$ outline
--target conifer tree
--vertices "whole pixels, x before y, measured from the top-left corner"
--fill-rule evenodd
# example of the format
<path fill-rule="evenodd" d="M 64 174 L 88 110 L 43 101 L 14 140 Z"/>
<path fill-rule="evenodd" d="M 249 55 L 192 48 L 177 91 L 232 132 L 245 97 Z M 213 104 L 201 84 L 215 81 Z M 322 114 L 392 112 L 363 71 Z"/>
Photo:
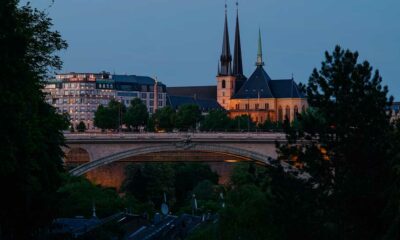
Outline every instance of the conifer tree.
<path fill-rule="evenodd" d="M 332 54 L 325 52 L 325 59 L 320 70 L 314 69 L 307 87 L 307 95 L 310 109 L 301 116 L 297 129 L 287 127 L 289 143 L 280 147 L 281 159 L 288 161 L 312 176 L 307 180 L 312 183 L 320 193 L 319 201 L 323 202 L 321 211 L 324 215 L 324 221 L 320 226 L 330 226 L 325 229 L 335 239 L 375 239 L 381 234 L 384 227 L 380 218 L 387 204 L 386 191 L 391 176 L 390 163 L 393 156 L 388 150 L 391 142 L 390 133 L 392 128 L 387 110 L 392 102 L 392 97 L 388 97 L 388 88 L 382 85 L 382 79 L 378 71 L 374 71 L 367 61 L 359 63 L 358 58 L 358 53 L 344 50 L 337 46 Z"/>

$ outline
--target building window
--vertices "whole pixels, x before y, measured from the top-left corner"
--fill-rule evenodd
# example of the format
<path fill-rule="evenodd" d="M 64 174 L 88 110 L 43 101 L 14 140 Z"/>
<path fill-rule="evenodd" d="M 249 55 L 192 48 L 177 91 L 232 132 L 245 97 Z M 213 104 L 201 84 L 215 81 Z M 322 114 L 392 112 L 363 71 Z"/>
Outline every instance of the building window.
<path fill-rule="evenodd" d="M 259 110 L 259 104 L 255 104 L 255 110 Z"/>
<path fill-rule="evenodd" d="M 283 111 L 281 106 L 279 106 L 278 111 L 278 120 L 279 122 L 283 122 Z"/>
<path fill-rule="evenodd" d="M 240 105 L 238 104 L 235 105 L 236 110 L 239 110 L 240 109 Z"/>
<path fill-rule="evenodd" d="M 223 89 L 226 88 L 226 81 L 224 80 L 222 80 L 222 87 Z"/>
<path fill-rule="evenodd" d="M 144 100 L 145 99 L 147 98 L 147 94 L 146 93 L 142 93 L 141 96 Z"/>
<path fill-rule="evenodd" d="M 268 111 L 269 111 L 269 104 L 267 103 L 265 103 L 265 110 Z"/>
<path fill-rule="evenodd" d="M 222 96 L 225 97 L 225 92 L 222 92 Z"/>
<path fill-rule="evenodd" d="M 249 110 L 249 104 L 245 104 L 245 110 Z"/>
<path fill-rule="evenodd" d="M 287 118 L 290 122 L 290 109 L 288 105 L 285 110 L 285 118 Z"/>
<path fill-rule="evenodd" d="M 223 98 L 222 103 L 225 104 L 225 99 L 224 100 Z"/>

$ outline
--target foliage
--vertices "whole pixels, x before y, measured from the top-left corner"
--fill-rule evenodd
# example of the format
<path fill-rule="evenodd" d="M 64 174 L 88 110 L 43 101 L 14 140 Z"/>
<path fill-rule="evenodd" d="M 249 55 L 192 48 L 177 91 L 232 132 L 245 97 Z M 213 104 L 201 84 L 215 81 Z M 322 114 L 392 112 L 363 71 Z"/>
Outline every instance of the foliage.
<path fill-rule="evenodd" d="M 42 88 L 42 82 L 52 71 L 61 67 L 61 62 L 55 52 L 67 47 L 66 42 L 62 40 L 58 32 L 51 30 L 52 26 L 51 19 L 44 13 L 33 9 L 29 6 L 20 6 L 16 0 L 6 0 L 0 2 L 0 93 L 0 102 L 3 113 L 0 118 L 0 152 L 1 158 L 0 179 L 2 191 L 4 192 L 0 209 L 0 238 L 11 239 L 23 239 L 32 238 L 32 233 L 42 226 L 48 223 L 54 215 L 56 204 L 56 198 L 55 193 L 61 182 L 62 160 L 63 153 L 60 146 L 64 144 L 64 140 L 61 130 L 66 129 L 68 124 L 62 116 L 57 114 L 54 108 L 45 103 Z"/>
<path fill-rule="evenodd" d="M 323 199 L 323 207 L 319 210 L 324 213 L 322 225 L 327 224 L 332 226 L 327 234 L 336 239 L 374 239 L 379 237 L 385 228 L 380 218 L 387 205 L 387 190 L 393 176 L 390 167 L 394 152 L 389 151 L 392 142 L 391 133 L 391 126 L 386 109 L 392 104 L 392 98 L 387 98 L 388 88 L 381 86 L 382 79 L 378 71 L 372 72 L 372 68 L 368 62 L 358 63 L 358 53 L 336 47 L 332 54 L 326 53 L 324 61 L 320 70 L 314 70 L 310 78 L 307 88 L 307 93 L 309 104 L 312 109 L 306 112 L 301 118 L 297 129 L 291 128 L 287 129 L 289 143 L 280 147 L 281 159 L 286 160 L 296 166 L 301 166 L 303 170 L 311 175 L 309 182 L 316 186 L 319 194 L 318 199 Z M 297 142 L 305 139 L 309 141 Z"/>
<path fill-rule="evenodd" d="M 201 129 L 203 131 L 226 131 L 229 126 L 230 120 L 230 119 L 226 111 L 222 110 L 213 110 L 208 113 L 208 114 L 204 119 L 202 122 Z"/>
<path fill-rule="evenodd" d="M 172 205 L 174 201 L 174 182 L 174 171 L 170 164 L 165 164 L 149 163 L 147 164 L 136 164 L 128 165 L 125 170 L 126 179 L 123 184 L 121 190 L 128 193 L 132 195 L 137 199 L 142 202 L 151 202 L 154 207 L 160 206 L 163 201 L 163 194 L 166 193 L 167 194 L 170 205 Z"/>
<path fill-rule="evenodd" d="M 85 132 L 86 130 L 86 126 L 84 122 L 82 121 L 80 121 L 76 128 L 78 132 Z"/>
<path fill-rule="evenodd" d="M 200 228 L 196 228 L 193 233 L 192 233 L 186 238 L 189 240 L 202 240 L 206 239 L 211 240 L 215 240 L 219 239 L 218 236 L 218 229 L 216 224 L 210 223 L 209 224 L 201 226 Z"/>
<path fill-rule="evenodd" d="M 214 184 L 214 185 L 218 183 L 219 175 L 213 172 L 209 166 L 205 164 L 193 163 L 184 163 L 186 164 L 179 163 L 181 164 L 176 164 L 174 168 L 176 172 L 175 175 L 175 193 L 177 205 L 176 209 L 184 205 L 186 201 L 190 200 L 192 191 L 201 181 L 207 180 Z"/>
<path fill-rule="evenodd" d="M 263 123 L 258 125 L 258 127 L 260 130 L 269 131 L 282 131 L 283 125 L 282 127 L 282 123 L 278 121 L 279 122 L 274 122 L 269 119 L 268 119 Z"/>
<path fill-rule="evenodd" d="M 176 128 L 177 128 L 182 131 L 193 130 L 197 129 L 196 128 L 196 124 L 200 122 L 202 115 L 201 117 L 201 112 L 198 106 L 193 104 L 190 104 L 186 105 L 182 105 L 178 110 L 176 117 Z"/>
<path fill-rule="evenodd" d="M 103 188 L 99 186 L 96 186 L 83 177 L 76 177 L 65 175 L 63 178 L 63 184 L 58 191 L 61 200 L 60 202 L 59 217 L 67 217 L 84 216 L 89 219 L 92 215 L 93 204 L 96 208 L 96 213 L 99 218 L 103 218 L 124 210 L 125 204 L 124 200 L 119 197 L 115 189 L 109 188 Z"/>
<path fill-rule="evenodd" d="M 254 123 L 249 115 L 243 115 L 235 117 L 232 121 L 231 119 L 229 128 L 230 129 L 234 131 L 240 131 L 238 132 L 245 131 L 250 131 L 255 130 L 256 124 Z"/>
<path fill-rule="evenodd" d="M 173 129 L 175 125 L 176 115 L 176 113 L 174 109 L 168 106 L 167 106 L 160 109 L 156 109 L 158 110 L 153 114 L 152 119 L 153 119 L 156 130 L 161 131 L 171 132 Z"/>
<path fill-rule="evenodd" d="M 102 106 L 104 105 L 99 105 L 98 108 L 95 113 L 94 120 L 94 125 L 99 128 L 103 130 L 109 129 L 118 130 L 122 122 L 122 120 L 126 111 L 126 108 L 124 104 L 119 102 L 114 99 L 113 99 L 109 102 L 107 107 Z"/>
<path fill-rule="evenodd" d="M 211 171 L 210 167 L 206 164 L 188 163 L 167 164 L 165 163 L 147 163 L 145 164 L 135 164 L 129 165 L 126 169 L 126 178 L 122 186 L 121 191 L 125 192 L 131 195 L 140 202 L 144 204 L 148 203 L 153 206 L 152 210 L 158 209 L 163 201 L 163 193 L 167 194 L 168 203 L 172 211 L 186 210 L 190 212 L 191 198 L 194 188 L 200 194 L 198 199 L 209 201 L 214 197 L 215 187 L 218 182 L 218 175 Z M 210 208 L 215 209 L 210 202 L 203 202 L 211 207 Z"/>
<path fill-rule="evenodd" d="M 70 123 L 71 119 L 69 114 L 68 112 L 64 112 L 60 115 L 62 116 L 64 120 L 63 120 L 65 124 L 63 130 L 67 130 L 69 129 L 70 131 Z"/>
<path fill-rule="evenodd" d="M 128 128 L 131 128 L 136 129 L 140 126 L 145 126 L 147 123 L 149 118 L 149 114 L 148 114 L 146 105 L 143 103 L 141 99 L 137 98 L 136 98 L 134 99 L 133 99 L 124 116 L 124 122 Z"/>

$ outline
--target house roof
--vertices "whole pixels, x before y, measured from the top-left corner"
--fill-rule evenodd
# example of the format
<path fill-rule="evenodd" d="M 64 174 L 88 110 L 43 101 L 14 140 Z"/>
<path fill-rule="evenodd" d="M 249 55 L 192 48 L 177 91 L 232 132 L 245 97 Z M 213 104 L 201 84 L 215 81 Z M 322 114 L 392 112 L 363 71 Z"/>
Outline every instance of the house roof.
<path fill-rule="evenodd" d="M 145 76 L 127 75 L 112 75 L 112 79 L 117 82 L 136 83 L 150 85 L 154 85 L 155 81 L 155 80 L 149 77 Z"/>
<path fill-rule="evenodd" d="M 173 108 L 173 109 L 177 109 L 181 106 L 184 105 L 193 104 L 198 106 L 199 107 L 201 111 L 209 111 L 215 109 L 221 109 L 221 107 L 216 100 L 217 99 L 200 99 L 188 96 L 180 96 L 168 95 L 167 100 L 167 104 Z"/>
<path fill-rule="evenodd" d="M 167 92 L 169 95 L 176 96 L 196 97 L 198 99 L 211 99 L 216 100 L 217 98 L 217 86 L 213 85 L 215 86 L 199 86 L 179 87 L 167 87 Z"/>

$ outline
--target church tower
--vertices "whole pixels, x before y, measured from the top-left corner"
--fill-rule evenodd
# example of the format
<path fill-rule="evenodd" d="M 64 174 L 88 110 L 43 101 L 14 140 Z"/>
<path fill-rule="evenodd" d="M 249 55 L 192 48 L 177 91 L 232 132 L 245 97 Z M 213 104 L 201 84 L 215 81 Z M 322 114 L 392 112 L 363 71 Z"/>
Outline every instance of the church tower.
<path fill-rule="evenodd" d="M 228 110 L 229 106 L 230 99 L 231 99 L 235 92 L 235 84 L 236 76 L 233 75 L 232 70 L 232 57 L 230 51 L 229 34 L 228 30 L 227 13 L 227 6 L 225 3 L 225 20 L 223 38 L 222 51 L 220 59 L 220 63 L 218 64 L 217 85 L 217 101 L 224 109 Z"/>
<path fill-rule="evenodd" d="M 238 2 L 236 2 L 237 11 L 236 20 L 235 39 L 234 48 L 233 69 L 233 74 L 236 78 L 235 87 L 235 92 L 237 92 L 241 87 L 246 80 L 247 78 L 244 76 L 243 71 L 242 55 L 241 44 L 240 34 L 239 19 L 239 15 Z"/>

